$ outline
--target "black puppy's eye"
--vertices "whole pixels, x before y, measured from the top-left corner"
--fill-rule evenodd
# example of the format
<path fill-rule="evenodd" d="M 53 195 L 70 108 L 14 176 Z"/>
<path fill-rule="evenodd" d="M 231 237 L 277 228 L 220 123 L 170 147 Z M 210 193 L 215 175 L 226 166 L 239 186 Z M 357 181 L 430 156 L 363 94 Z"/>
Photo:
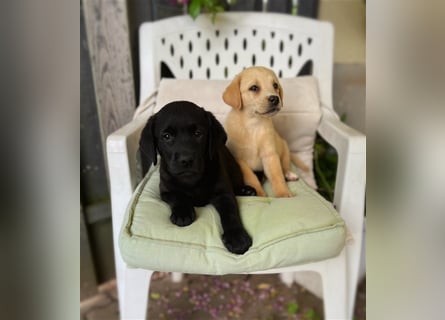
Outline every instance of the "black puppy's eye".
<path fill-rule="evenodd" d="M 279 87 L 277 83 L 274 83 L 273 85 L 274 89 L 278 89 L 278 87 Z"/>
<path fill-rule="evenodd" d="M 252 86 L 248 89 L 251 91 L 255 91 L 253 92 L 259 91 L 259 87 L 255 85 Z"/>
<path fill-rule="evenodd" d="M 163 132 L 162 137 L 165 141 L 167 141 L 171 140 L 172 137 L 171 136 L 169 133 L 164 133 Z"/>
<path fill-rule="evenodd" d="M 202 136 L 203 134 L 200 130 L 196 130 L 194 133 L 195 137 L 199 137 L 198 138 Z"/>

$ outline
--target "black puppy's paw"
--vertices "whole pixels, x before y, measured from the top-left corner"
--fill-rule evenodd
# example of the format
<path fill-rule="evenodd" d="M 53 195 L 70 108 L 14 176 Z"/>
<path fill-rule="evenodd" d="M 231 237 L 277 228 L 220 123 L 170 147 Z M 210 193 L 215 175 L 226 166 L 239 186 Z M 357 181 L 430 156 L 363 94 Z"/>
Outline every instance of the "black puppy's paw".
<path fill-rule="evenodd" d="M 256 190 L 252 187 L 248 185 L 244 185 L 236 190 L 235 194 L 239 196 L 256 196 L 257 194 Z"/>
<path fill-rule="evenodd" d="M 222 235 L 222 240 L 226 248 L 231 252 L 237 254 L 243 254 L 249 249 L 252 244 L 252 239 L 245 229 L 241 228 L 239 229 L 235 229 L 227 231 Z"/>
<path fill-rule="evenodd" d="M 194 222 L 196 218 L 196 214 L 193 208 L 183 208 L 179 209 L 173 209 L 170 218 L 171 222 L 176 225 L 182 227 L 187 226 Z"/>

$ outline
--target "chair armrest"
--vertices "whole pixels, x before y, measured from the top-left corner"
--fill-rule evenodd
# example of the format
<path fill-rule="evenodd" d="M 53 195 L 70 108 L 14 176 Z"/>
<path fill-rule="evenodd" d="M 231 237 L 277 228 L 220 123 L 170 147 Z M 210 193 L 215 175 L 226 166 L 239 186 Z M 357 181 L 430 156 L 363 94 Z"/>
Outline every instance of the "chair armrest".
<path fill-rule="evenodd" d="M 323 108 L 322 118 L 318 130 L 319 134 L 330 144 L 335 148 L 338 154 L 338 163 L 334 195 L 334 204 L 341 215 L 345 220 L 350 231 L 354 234 L 361 233 L 363 226 L 365 197 L 366 175 L 366 136 L 354 129 L 341 122 L 335 114 L 331 111 Z"/>
<path fill-rule="evenodd" d="M 115 243 L 115 248 L 118 248 L 117 241 L 120 230 L 127 206 L 137 183 L 137 153 L 140 134 L 146 122 L 149 115 L 147 114 L 139 117 L 111 134 L 107 138 L 106 145 L 110 188 L 112 212 L 113 232 Z"/>

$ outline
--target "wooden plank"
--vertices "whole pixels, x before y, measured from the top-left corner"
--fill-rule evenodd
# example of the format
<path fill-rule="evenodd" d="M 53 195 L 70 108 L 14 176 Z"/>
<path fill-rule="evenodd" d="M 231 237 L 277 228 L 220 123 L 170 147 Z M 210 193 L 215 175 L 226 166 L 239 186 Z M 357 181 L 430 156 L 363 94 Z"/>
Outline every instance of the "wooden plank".
<path fill-rule="evenodd" d="M 80 219 L 80 299 L 81 301 L 96 294 L 97 292 L 97 283 L 90 245 L 89 241 L 88 232 L 85 223 L 84 214 L 82 210 L 82 206 L 81 204 Z"/>
<path fill-rule="evenodd" d="M 136 102 L 138 102 L 140 97 L 140 81 L 139 58 L 139 37 L 138 30 L 141 23 L 149 21 L 153 21 L 153 14 L 152 5 L 153 1 L 147 0 L 131 0 L 127 2 L 127 7 L 129 26 L 130 43 L 132 55 L 133 65 L 133 72 L 135 84 L 135 92 Z"/>
<path fill-rule="evenodd" d="M 105 150 L 105 142 L 108 135 L 131 120 L 136 105 L 132 62 L 129 38 L 129 31 L 127 13 L 127 4 L 125 0 L 82 0 L 91 62 L 102 138 L 102 144 Z"/>
<path fill-rule="evenodd" d="M 292 9 L 292 0 L 274 0 L 272 1 L 268 1 L 267 4 L 267 11 L 270 12 L 287 13 L 291 13 Z"/>
<path fill-rule="evenodd" d="M 298 3 L 298 9 L 297 14 L 300 16 L 308 17 L 317 19 L 318 15 L 319 0 L 299 0 Z"/>
<path fill-rule="evenodd" d="M 244 0 L 242 1 L 236 1 L 232 3 L 229 5 L 230 9 L 230 11 L 262 11 L 263 9 L 263 0 Z"/>
<path fill-rule="evenodd" d="M 100 130 L 98 111 L 96 100 L 94 85 L 86 34 L 83 10 L 81 10 L 80 15 L 80 118 L 80 178 L 82 194 L 81 201 L 85 207 L 100 200 L 109 198 L 106 170 L 102 145 L 102 136 Z"/>

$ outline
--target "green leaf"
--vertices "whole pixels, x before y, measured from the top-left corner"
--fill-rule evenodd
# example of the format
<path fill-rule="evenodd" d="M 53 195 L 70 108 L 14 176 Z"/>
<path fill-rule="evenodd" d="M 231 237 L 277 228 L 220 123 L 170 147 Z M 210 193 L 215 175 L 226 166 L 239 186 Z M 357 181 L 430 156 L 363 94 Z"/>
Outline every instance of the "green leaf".
<path fill-rule="evenodd" d="M 333 197 L 333 190 L 326 177 L 325 172 L 321 169 L 319 156 L 318 152 L 314 152 L 314 166 L 315 172 L 317 175 L 319 179 L 319 187 L 326 191 L 327 195 L 327 199 L 328 201 L 332 201 Z"/>
<path fill-rule="evenodd" d="M 299 308 L 299 305 L 296 303 L 290 303 L 287 308 L 288 315 L 289 314 L 296 314 Z"/>
<path fill-rule="evenodd" d="M 306 318 L 310 319 L 314 319 L 315 315 L 315 311 L 312 309 L 310 309 L 306 311 L 304 315 Z"/>
<path fill-rule="evenodd" d="M 161 295 L 158 293 L 151 293 L 150 297 L 154 300 L 155 300 L 159 299 Z"/>
<path fill-rule="evenodd" d="M 214 11 L 217 13 L 219 12 L 223 12 L 225 10 L 223 6 L 218 5 L 214 7 Z"/>
<path fill-rule="evenodd" d="M 188 10 L 189 8 L 189 15 L 194 19 L 196 19 L 201 12 L 201 7 L 202 5 L 201 0 L 192 0 L 189 5 Z"/>
<path fill-rule="evenodd" d="M 307 319 L 312 320 L 316 320 L 320 319 L 320 316 L 316 314 L 316 312 L 312 309 L 308 309 L 304 314 L 304 318 Z"/>
<path fill-rule="evenodd" d="M 211 20 L 214 25 L 216 19 L 216 15 L 218 12 L 222 12 L 224 11 L 224 7 L 220 6 L 216 5 L 218 6 L 211 6 L 207 8 L 207 10 L 210 14 L 211 12 Z"/>

